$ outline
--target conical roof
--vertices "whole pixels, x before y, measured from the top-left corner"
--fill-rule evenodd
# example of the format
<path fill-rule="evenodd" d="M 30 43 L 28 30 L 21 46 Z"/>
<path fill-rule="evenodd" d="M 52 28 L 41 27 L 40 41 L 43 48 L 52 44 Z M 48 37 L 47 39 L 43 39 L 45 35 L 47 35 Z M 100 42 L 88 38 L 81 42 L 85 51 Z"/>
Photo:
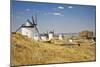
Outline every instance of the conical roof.
<path fill-rule="evenodd" d="M 34 25 L 30 22 L 26 22 L 24 26 L 32 26 Z"/>
<path fill-rule="evenodd" d="M 34 25 L 30 22 L 26 22 L 26 23 L 21 26 L 23 27 L 34 27 Z"/>

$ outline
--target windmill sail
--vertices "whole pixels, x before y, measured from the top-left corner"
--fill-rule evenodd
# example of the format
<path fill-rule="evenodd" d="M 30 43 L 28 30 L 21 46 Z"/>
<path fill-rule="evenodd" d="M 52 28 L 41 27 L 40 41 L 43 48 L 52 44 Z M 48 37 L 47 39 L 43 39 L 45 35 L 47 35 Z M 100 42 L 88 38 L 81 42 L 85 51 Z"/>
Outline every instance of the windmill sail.
<path fill-rule="evenodd" d="M 37 15 L 35 13 L 35 21 L 32 15 L 32 21 L 36 31 L 39 37 L 41 38 L 40 35 L 39 31 L 36 25 L 37 25 Z"/>
<path fill-rule="evenodd" d="M 16 31 L 16 32 L 19 31 L 24 24 L 22 24 Z"/>
<path fill-rule="evenodd" d="M 35 28 L 39 36 L 40 36 L 40 34 L 38 29 L 35 25 Z"/>
<path fill-rule="evenodd" d="M 35 21 L 32 15 L 32 21 L 34 26 L 38 24 L 35 23 Z"/>
<path fill-rule="evenodd" d="M 27 22 L 32 23 L 28 18 L 27 21 Z"/>
<path fill-rule="evenodd" d="M 37 14 L 35 14 L 35 22 L 37 25 Z"/>

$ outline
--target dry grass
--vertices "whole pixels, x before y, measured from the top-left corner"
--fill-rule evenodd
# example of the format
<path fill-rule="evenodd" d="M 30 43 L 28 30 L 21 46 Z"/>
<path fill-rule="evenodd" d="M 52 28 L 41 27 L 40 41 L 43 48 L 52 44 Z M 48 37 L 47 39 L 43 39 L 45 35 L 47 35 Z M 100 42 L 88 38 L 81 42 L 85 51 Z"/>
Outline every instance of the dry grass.
<path fill-rule="evenodd" d="M 17 34 L 12 34 L 12 38 L 11 53 L 11 64 L 12 66 L 17 65 L 37 64 L 41 64 L 56 63 L 71 62 L 87 61 L 92 61 L 96 60 L 95 55 L 95 45 L 89 45 L 91 44 L 87 42 L 81 43 L 81 46 L 80 47 L 76 45 L 64 45 L 62 46 L 58 44 L 62 43 L 61 44 L 66 42 L 64 41 L 60 41 L 56 40 L 52 42 L 54 43 L 51 43 L 37 42 L 33 40 L 21 35 L 20 33 L 15 33 Z"/>

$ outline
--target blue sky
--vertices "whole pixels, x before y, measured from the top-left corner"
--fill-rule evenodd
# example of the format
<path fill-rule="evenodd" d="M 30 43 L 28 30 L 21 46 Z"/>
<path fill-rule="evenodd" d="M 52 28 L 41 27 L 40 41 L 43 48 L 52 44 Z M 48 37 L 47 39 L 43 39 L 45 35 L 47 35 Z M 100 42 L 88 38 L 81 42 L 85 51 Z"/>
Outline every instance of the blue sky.
<path fill-rule="evenodd" d="M 96 11 L 96 7 L 94 6 L 89 6 L 83 5 L 85 6 L 80 5 L 64 4 L 56 4 L 35 2 L 31 2 L 17 1 L 13 1 L 11 7 L 11 23 L 12 31 L 15 31 L 21 24 L 25 23 L 27 19 L 30 19 L 31 21 L 31 16 L 32 16 L 36 15 L 34 14 L 37 13 L 37 20 L 38 18 L 37 22 L 39 30 L 41 33 L 44 32 L 46 32 L 48 29 L 49 31 L 54 29 L 56 33 L 77 33 L 83 30 L 86 30 L 95 31 L 95 25 L 96 21 L 95 17 Z"/>

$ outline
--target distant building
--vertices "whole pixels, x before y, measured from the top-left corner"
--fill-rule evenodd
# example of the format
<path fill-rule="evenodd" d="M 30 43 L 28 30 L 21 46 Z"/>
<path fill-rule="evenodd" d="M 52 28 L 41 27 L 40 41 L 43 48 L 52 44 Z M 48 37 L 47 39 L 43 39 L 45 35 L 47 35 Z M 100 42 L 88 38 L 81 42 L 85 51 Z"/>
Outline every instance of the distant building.
<path fill-rule="evenodd" d="M 59 40 L 63 40 L 63 34 L 60 34 L 59 36 Z"/>
<path fill-rule="evenodd" d="M 46 41 L 47 41 L 48 37 L 48 34 L 45 33 L 40 35 L 41 39 L 41 40 Z"/>
<path fill-rule="evenodd" d="M 71 39 L 69 39 L 69 42 L 72 43 L 74 41 Z"/>
<path fill-rule="evenodd" d="M 45 36 L 41 36 L 41 38 L 43 41 L 47 41 L 47 37 Z"/>
<path fill-rule="evenodd" d="M 48 34 L 49 40 L 52 40 L 54 37 L 54 32 L 50 31 Z"/>
<path fill-rule="evenodd" d="M 34 40 L 39 41 L 40 39 L 40 37 L 38 36 L 34 36 L 33 38 Z"/>
<path fill-rule="evenodd" d="M 91 31 L 85 30 L 87 31 L 83 31 L 79 32 L 79 36 L 85 39 L 89 39 L 93 38 L 93 32 Z"/>

